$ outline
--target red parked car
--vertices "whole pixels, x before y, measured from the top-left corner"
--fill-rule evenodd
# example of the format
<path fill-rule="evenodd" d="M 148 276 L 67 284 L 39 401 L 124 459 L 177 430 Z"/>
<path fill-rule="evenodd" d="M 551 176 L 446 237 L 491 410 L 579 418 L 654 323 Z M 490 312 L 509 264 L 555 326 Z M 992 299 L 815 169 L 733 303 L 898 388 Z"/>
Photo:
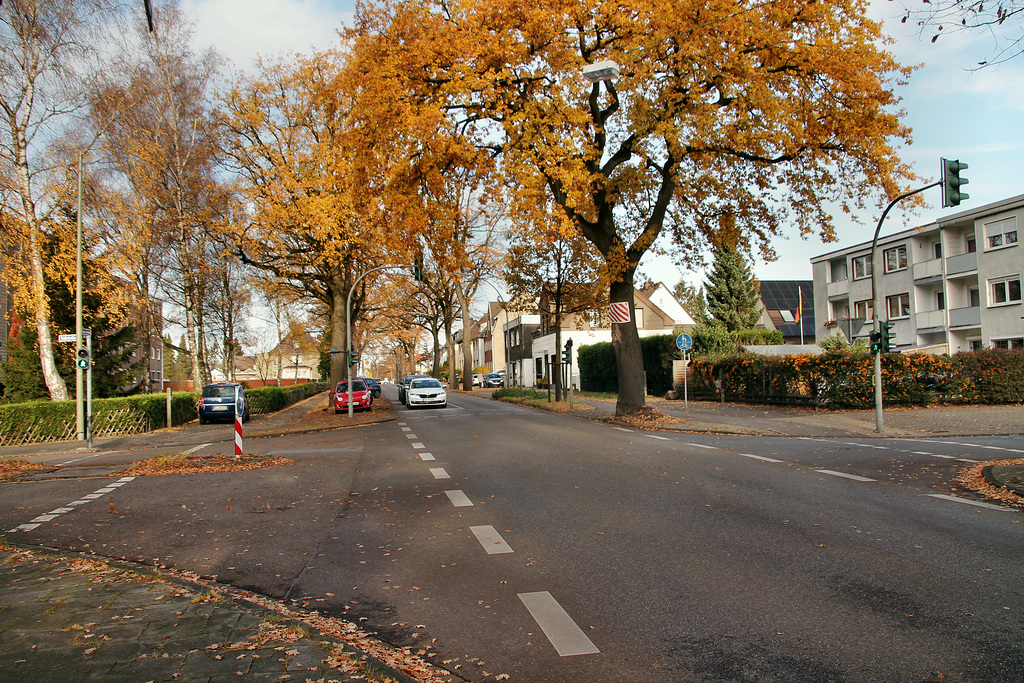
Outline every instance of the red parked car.
<path fill-rule="evenodd" d="M 352 402 L 353 410 L 371 410 L 373 399 L 372 392 L 362 380 L 352 380 Z M 334 393 L 334 405 L 336 413 L 347 412 L 348 408 L 348 385 L 346 380 L 343 380 L 338 383 Z"/>

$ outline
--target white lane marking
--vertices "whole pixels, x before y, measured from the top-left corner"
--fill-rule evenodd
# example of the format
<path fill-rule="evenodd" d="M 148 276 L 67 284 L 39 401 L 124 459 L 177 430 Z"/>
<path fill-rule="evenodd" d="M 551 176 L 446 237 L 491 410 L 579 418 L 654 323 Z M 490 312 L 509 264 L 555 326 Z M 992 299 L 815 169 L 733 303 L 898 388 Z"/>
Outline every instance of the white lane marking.
<path fill-rule="evenodd" d="M 649 434 L 645 434 L 646 437 L 649 438 L 660 440 L 671 440 L 670 438 L 656 435 Z"/>
<path fill-rule="evenodd" d="M 549 592 L 520 593 L 518 596 L 545 634 L 560 656 L 569 656 L 600 653 L 598 649 L 552 596 Z"/>
<path fill-rule="evenodd" d="M 718 450 L 719 447 L 712 446 L 698 443 L 690 442 L 682 442 L 687 445 L 713 450 Z"/>
<path fill-rule="evenodd" d="M 411 428 L 406 426 L 401 428 L 403 432 L 411 432 L 412 430 Z"/>
<path fill-rule="evenodd" d="M 956 458 L 957 461 L 969 463 L 979 463 L 980 461 L 964 458 Z"/>
<path fill-rule="evenodd" d="M 415 449 L 424 449 L 425 445 L 423 443 L 415 442 L 410 445 Z"/>
<path fill-rule="evenodd" d="M 850 479 L 855 481 L 868 482 L 872 482 L 877 480 L 869 478 L 851 474 L 829 470 L 824 469 L 819 469 L 814 471 L 839 477 Z"/>
<path fill-rule="evenodd" d="M 212 445 L 212 443 L 204 443 L 187 450 L 183 451 L 184 454 L 191 454 L 196 452 L 208 446 Z"/>
<path fill-rule="evenodd" d="M 473 504 L 462 490 L 449 490 L 444 492 L 455 507 L 464 507 L 473 506 Z"/>
<path fill-rule="evenodd" d="M 406 434 L 407 438 L 411 440 L 417 439 L 418 438 L 417 435 L 416 435 L 412 433 L 408 433 L 410 434 Z"/>
<path fill-rule="evenodd" d="M 470 529 L 487 553 L 488 554 L 505 554 L 514 552 L 497 531 L 491 525 L 482 525 L 480 526 L 471 526 Z"/>
<path fill-rule="evenodd" d="M 422 460 L 427 461 L 432 461 L 436 460 L 434 456 L 430 453 L 428 452 L 424 452 L 419 454 L 419 456 Z"/>
<path fill-rule="evenodd" d="M 444 468 L 430 468 L 431 473 L 435 479 L 449 479 L 451 478 Z"/>
<path fill-rule="evenodd" d="M 626 428 L 618 427 L 613 427 L 614 430 L 630 433 L 634 433 L 632 432 L 634 431 Z"/>
<path fill-rule="evenodd" d="M 21 531 L 30 531 L 40 526 L 41 523 L 51 521 L 60 515 L 75 511 L 75 506 L 83 505 L 102 497 L 107 493 L 114 492 L 119 487 L 136 479 L 132 476 L 121 478 L 115 482 L 99 489 L 93 493 L 85 495 L 81 499 L 68 503 L 64 506 L 53 510 L 46 514 L 36 517 L 27 524 L 22 524 L 7 532 L 10 533 Z"/>
<path fill-rule="evenodd" d="M 400 426 L 404 426 L 408 423 L 402 422 L 398 422 L 397 424 Z"/>
<path fill-rule="evenodd" d="M 783 462 L 782 460 L 751 454 L 740 453 L 739 455 L 744 457 L 751 458 L 767 462 L 774 463 L 779 463 Z"/>
<path fill-rule="evenodd" d="M 1011 512 L 1011 509 L 987 503 L 960 498 L 943 494 L 926 494 L 928 496 L 959 503 L 971 505 L 999 511 Z"/>

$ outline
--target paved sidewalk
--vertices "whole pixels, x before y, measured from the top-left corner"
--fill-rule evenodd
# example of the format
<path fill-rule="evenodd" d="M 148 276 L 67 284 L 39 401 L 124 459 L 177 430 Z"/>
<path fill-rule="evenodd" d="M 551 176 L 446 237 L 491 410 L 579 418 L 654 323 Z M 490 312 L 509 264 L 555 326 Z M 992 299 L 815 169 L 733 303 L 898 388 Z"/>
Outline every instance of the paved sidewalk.
<path fill-rule="evenodd" d="M 262 605 L 240 597 L 222 587 L 203 585 L 126 565 L 36 549 L 31 550 L 2 547 L 0 555 L 0 682 L 23 683 L 84 680 L 132 683 L 147 681 L 396 681 L 400 683 L 460 680 L 425 664 L 407 652 L 375 642 L 348 623 L 295 612 L 254 596 Z M 366 651 L 372 652 L 394 664 L 389 666 Z"/>

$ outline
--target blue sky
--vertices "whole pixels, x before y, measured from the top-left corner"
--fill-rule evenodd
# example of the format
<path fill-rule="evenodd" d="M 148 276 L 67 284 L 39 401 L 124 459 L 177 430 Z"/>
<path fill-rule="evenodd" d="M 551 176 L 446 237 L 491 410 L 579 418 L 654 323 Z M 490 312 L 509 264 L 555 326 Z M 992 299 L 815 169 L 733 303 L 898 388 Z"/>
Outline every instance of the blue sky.
<path fill-rule="evenodd" d="M 956 158 L 969 164 L 969 200 L 956 209 L 942 209 L 938 187 L 925 193 L 929 206 L 910 216 L 894 210 L 887 219 L 883 234 L 930 222 L 946 213 L 965 210 L 1024 193 L 1024 57 L 993 67 L 974 71 L 970 68 L 994 54 L 992 37 L 980 32 L 955 33 L 942 36 L 937 43 L 930 43 L 930 33 L 921 37 L 915 24 L 901 24 L 902 4 L 889 0 L 873 0 L 871 16 L 884 20 L 886 32 L 897 42 L 889 48 L 901 63 L 923 65 L 911 78 L 909 84 L 898 91 L 907 112 L 906 122 L 914 129 L 913 144 L 902 149 L 902 156 L 927 181 L 938 179 L 939 157 Z M 196 46 L 213 45 L 239 68 L 248 68 L 257 54 L 307 52 L 312 46 L 325 47 L 336 41 L 335 29 L 352 18 L 355 0 L 183 0 L 183 8 L 196 20 Z M 824 244 L 817 239 L 803 240 L 794 235 L 775 243 L 779 261 L 753 264 L 755 275 L 761 279 L 811 279 L 810 257 L 869 240 L 878 216 L 871 211 L 859 217 L 863 225 L 841 220 L 836 243 Z M 700 273 L 682 274 L 665 258 L 643 263 L 640 269 L 650 277 L 674 285 L 682 276 L 696 284 L 704 278 Z"/>

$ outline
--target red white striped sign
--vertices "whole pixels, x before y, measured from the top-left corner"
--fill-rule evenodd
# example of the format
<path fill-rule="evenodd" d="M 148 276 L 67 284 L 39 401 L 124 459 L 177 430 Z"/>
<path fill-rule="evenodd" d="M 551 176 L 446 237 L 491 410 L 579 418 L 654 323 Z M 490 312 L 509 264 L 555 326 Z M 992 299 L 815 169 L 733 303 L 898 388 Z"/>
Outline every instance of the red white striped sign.
<path fill-rule="evenodd" d="M 236 415 L 235 422 L 235 439 L 234 443 L 235 447 L 235 456 L 236 458 L 243 455 L 242 421 L 241 416 Z"/>
<path fill-rule="evenodd" d="M 609 307 L 609 318 L 611 323 L 616 323 L 620 324 L 630 322 L 630 304 L 627 302 L 612 302 Z"/>

